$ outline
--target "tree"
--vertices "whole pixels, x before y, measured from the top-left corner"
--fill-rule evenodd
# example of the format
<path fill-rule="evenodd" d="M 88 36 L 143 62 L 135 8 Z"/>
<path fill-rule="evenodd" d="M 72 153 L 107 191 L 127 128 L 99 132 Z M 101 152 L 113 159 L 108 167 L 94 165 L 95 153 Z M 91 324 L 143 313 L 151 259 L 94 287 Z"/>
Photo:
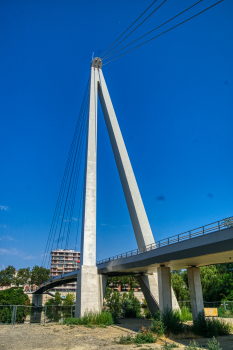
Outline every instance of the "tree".
<path fill-rule="evenodd" d="M 173 271 L 171 274 L 171 283 L 175 294 L 178 301 L 189 301 L 190 299 L 189 288 L 188 290 L 186 279 L 187 272 L 185 270 L 184 272 L 180 271 Z"/>
<path fill-rule="evenodd" d="M 13 283 L 13 279 L 15 272 L 15 268 L 11 265 L 7 266 L 9 267 L 4 268 L 6 269 L 0 271 L 0 286 L 9 286 Z"/>
<path fill-rule="evenodd" d="M 38 286 L 49 279 L 50 275 L 50 270 L 43 267 L 42 266 L 40 267 L 36 265 L 37 266 L 34 266 L 31 272 L 31 284 L 34 284 Z"/>
<path fill-rule="evenodd" d="M 28 281 L 31 276 L 30 268 L 29 267 L 27 268 L 23 268 L 19 269 L 17 275 L 14 277 L 13 282 L 16 286 L 23 285 L 25 285 Z"/>
<path fill-rule="evenodd" d="M 63 305 L 67 306 L 72 305 L 74 305 L 75 297 L 73 294 L 69 293 L 68 293 L 65 298 L 64 300 L 63 298 Z"/>
<path fill-rule="evenodd" d="M 22 288 L 18 288 L 14 287 L 3 291 L 0 291 L 0 305 L 6 305 L 6 306 L 0 309 L 0 323 L 9 323 L 11 322 L 12 312 L 12 305 L 27 305 L 27 307 L 30 303 L 28 296 L 24 293 Z M 22 306 L 18 306 L 17 308 L 16 321 L 19 322 L 24 322 L 24 320 L 28 312 L 28 308 Z"/>

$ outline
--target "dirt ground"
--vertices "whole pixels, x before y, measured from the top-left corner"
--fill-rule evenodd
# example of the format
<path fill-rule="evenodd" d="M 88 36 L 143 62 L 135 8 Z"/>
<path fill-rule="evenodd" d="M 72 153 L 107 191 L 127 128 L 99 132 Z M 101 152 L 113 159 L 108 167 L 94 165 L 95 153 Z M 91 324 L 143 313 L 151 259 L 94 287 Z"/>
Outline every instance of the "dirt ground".
<path fill-rule="evenodd" d="M 121 345 L 116 343 L 122 335 L 126 335 L 129 334 L 134 335 L 140 330 L 142 326 L 146 327 L 150 325 L 150 321 L 141 319 L 122 319 L 118 325 L 109 326 L 105 328 L 95 327 L 91 328 L 83 326 L 75 326 L 69 327 L 64 325 L 52 324 L 41 325 L 37 324 L 25 324 L 15 325 L 15 327 L 8 325 L 0 325 L 0 350 L 55 350 L 74 350 L 99 349 L 114 350 L 125 349 L 129 350 L 134 349 L 139 349 L 143 350 L 148 349 L 160 349 L 164 343 L 165 340 L 170 343 L 174 342 L 180 347 L 177 349 L 184 349 L 185 346 L 189 344 L 190 339 L 176 339 L 172 340 L 163 338 L 154 344 L 132 345 Z M 220 337 L 218 339 L 223 350 L 233 350 L 233 334 L 228 336 Z M 200 345 L 207 345 L 207 339 L 199 338 L 197 340 Z"/>

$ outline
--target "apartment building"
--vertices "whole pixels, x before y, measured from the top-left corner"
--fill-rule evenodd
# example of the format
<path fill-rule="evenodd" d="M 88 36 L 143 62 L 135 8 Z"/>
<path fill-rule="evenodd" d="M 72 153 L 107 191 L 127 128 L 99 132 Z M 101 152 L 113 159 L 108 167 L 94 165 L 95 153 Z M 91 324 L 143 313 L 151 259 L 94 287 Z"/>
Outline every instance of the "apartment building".
<path fill-rule="evenodd" d="M 51 252 L 51 269 L 50 269 L 52 277 L 60 275 L 66 273 L 74 271 L 80 268 L 80 252 L 78 252 L 73 250 L 63 249 L 56 249 Z M 65 285 L 57 287 L 54 288 L 54 291 L 65 292 L 75 292 L 76 288 L 76 283 L 70 283 Z"/>

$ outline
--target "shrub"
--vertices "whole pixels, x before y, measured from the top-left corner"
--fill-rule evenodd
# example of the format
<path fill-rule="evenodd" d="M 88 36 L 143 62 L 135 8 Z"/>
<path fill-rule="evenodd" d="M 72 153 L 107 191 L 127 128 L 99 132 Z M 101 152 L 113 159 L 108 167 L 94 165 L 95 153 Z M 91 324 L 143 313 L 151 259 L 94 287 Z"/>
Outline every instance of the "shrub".
<path fill-rule="evenodd" d="M 134 341 L 134 340 L 130 335 L 124 336 L 122 335 L 118 343 L 124 345 L 132 344 Z"/>
<path fill-rule="evenodd" d="M 184 331 L 184 327 L 181 321 L 179 311 L 173 311 L 169 308 L 165 308 L 162 313 L 161 318 L 162 321 L 166 329 L 166 333 L 170 333 L 177 334 L 181 333 Z"/>
<path fill-rule="evenodd" d="M 191 341 L 188 347 L 185 347 L 185 350 L 198 350 L 199 348 L 199 344 L 194 340 L 192 341 Z"/>
<path fill-rule="evenodd" d="M 149 330 L 148 330 L 144 327 L 142 327 L 141 331 L 139 331 L 134 339 L 134 343 L 137 344 L 155 343 L 157 341 L 157 337 L 155 337 L 153 333 Z"/>
<path fill-rule="evenodd" d="M 164 334 L 166 330 L 166 328 L 161 320 L 154 320 L 151 326 L 150 327 L 151 332 L 158 334 L 158 336 L 160 336 L 164 335 Z"/>
<path fill-rule="evenodd" d="M 105 326 L 110 325 L 114 323 L 113 320 L 111 312 L 107 311 L 104 311 L 100 313 L 96 313 L 88 312 L 90 313 L 85 313 L 83 317 L 78 318 L 74 318 L 72 317 L 68 318 L 63 321 L 63 324 L 70 325 L 107 325 Z"/>
<path fill-rule="evenodd" d="M 161 349 L 164 350 L 169 350 L 173 348 L 178 348 L 178 347 L 175 343 L 169 344 L 165 341 L 165 343 L 162 347 Z"/>
<path fill-rule="evenodd" d="M 124 312 L 125 317 L 133 317 L 131 318 L 141 317 L 141 308 L 139 300 L 135 297 L 134 292 L 132 289 L 127 293 L 123 293 L 122 304 L 122 305 Z"/>
<path fill-rule="evenodd" d="M 146 311 L 145 309 L 144 315 L 146 319 L 152 319 L 153 317 L 149 309 L 147 309 Z"/>
<path fill-rule="evenodd" d="M 213 339 L 210 341 L 209 339 L 207 346 L 208 346 L 208 350 L 222 350 L 222 348 L 220 348 L 220 344 L 218 342 L 215 338 L 214 336 Z"/>
<path fill-rule="evenodd" d="M 181 310 L 180 317 L 182 322 L 191 321 L 193 320 L 192 315 L 192 314 L 187 307 L 182 307 Z"/>
<path fill-rule="evenodd" d="M 209 337 L 225 335 L 229 334 L 232 328 L 232 326 L 223 322 L 222 322 L 217 319 L 206 319 L 204 313 L 202 312 L 198 314 L 197 320 L 194 320 L 193 331 L 194 333 L 204 337 L 211 338 Z"/>

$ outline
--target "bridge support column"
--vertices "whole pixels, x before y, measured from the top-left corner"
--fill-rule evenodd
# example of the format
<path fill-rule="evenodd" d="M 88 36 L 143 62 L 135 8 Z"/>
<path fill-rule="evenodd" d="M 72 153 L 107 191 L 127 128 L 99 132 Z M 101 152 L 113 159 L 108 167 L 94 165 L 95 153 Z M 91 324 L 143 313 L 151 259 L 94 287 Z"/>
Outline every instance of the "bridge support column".
<path fill-rule="evenodd" d="M 191 268 L 187 268 L 188 281 L 189 285 L 190 296 L 193 320 L 195 320 L 200 312 L 204 312 L 204 306 L 202 288 L 201 282 L 200 271 L 199 267 L 189 267 Z"/>
<path fill-rule="evenodd" d="M 171 282 L 171 278 L 170 267 L 160 266 L 158 269 L 158 276 L 159 296 L 159 300 L 160 310 L 162 311 L 166 308 L 172 309 L 172 295 Z"/>
<path fill-rule="evenodd" d="M 75 312 L 75 317 L 79 317 L 83 316 L 85 312 L 100 312 L 99 293 L 99 277 L 96 266 L 88 266 L 82 265 L 78 274 L 77 279 L 76 303 Z"/>
<path fill-rule="evenodd" d="M 153 317 L 158 310 L 159 312 L 159 299 L 158 282 L 157 273 L 154 273 L 156 274 L 138 276 L 138 281 L 147 303 L 147 305 L 152 315 Z"/>

